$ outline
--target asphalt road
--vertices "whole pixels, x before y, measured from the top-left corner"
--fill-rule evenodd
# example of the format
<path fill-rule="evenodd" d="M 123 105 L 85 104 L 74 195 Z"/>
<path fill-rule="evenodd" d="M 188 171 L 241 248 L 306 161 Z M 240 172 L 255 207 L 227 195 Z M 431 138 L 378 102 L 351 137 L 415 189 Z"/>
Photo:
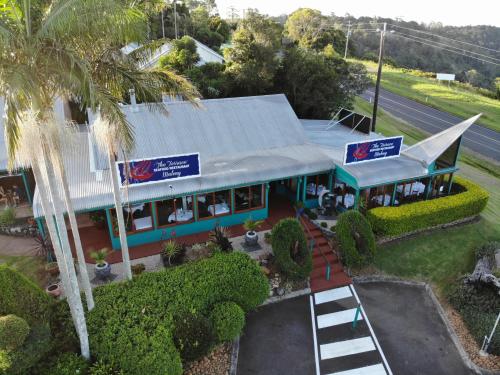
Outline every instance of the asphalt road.
<path fill-rule="evenodd" d="M 437 133 L 464 120 L 464 119 L 419 103 L 383 89 L 380 89 L 379 106 L 386 111 L 418 128 L 433 134 Z M 477 153 L 500 162 L 500 133 L 482 126 L 474 124 L 467 130 L 461 144 Z M 361 95 L 364 99 L 373 101 L 374 89 L 370 88 Z"/>

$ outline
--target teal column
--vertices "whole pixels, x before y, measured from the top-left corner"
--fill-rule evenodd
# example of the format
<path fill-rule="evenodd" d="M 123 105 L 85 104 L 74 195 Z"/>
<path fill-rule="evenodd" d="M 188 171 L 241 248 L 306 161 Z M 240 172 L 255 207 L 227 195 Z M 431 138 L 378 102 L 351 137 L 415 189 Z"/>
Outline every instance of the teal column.
<path fill-rule="evenodd" d="M 359 208 L 359 201 L 360 193 L 359 189 L 356 189 L 355 198 L 354 207 L 357 211 Z"/>
<path fill-rule="evenodd" d="M 196 193 L 194 196 L 193 194 L 193 212 L 194 220 L 197 221 L 198 221 L 198 198 Z M 231 189 L 231 213 L 234 213 L 234 189 Z"/>
<path fill-rule="evenodd" d="M 426 191 L 424 192 L 425 196 L 425 200 L 428 200 L 429 198 L 430 192 L 432 191 L 432 187 L 434 178 L 434 176 L 430 176 L 428 185 L 426 187 Z"/>
<path fill-rule="evenodd" d="M 28 183 L 25 175 L 25 171 L 23 169 L 21 173 L 21 174 L 23 181 L 27 198 L 28 201 L 31 206 L 32 204 L 31 191 L 30 191 Z"/>
<path fill-rule="evenodd" d="M 303 179 L 302 188 L 303 186 L 302 197 L 302 201 L 304 202 L 306 201 L 307 185 L 307 176 L 304 176 Z"/>
<path fill-rule="evenodd" d="M 332 191 L 333 185 L 333 176 L 334 172 L 332 171 L 330 171 L 328 178 L 328 190 Z"/>
<path fill-rule="evenodd" d="M 156 229 L 158 227 L 157 212 L 156 202 L 150 202 L 151 206 L 151 210 L 153 217 L 153 229 Z"/>
<path fill-rule="evenodd" d="M 107 221 L 109 234 L 111 239 L 112 239 L 115 237 L 114 235 L 112 221 L 112 217 L 110 211 L 110 209 L 105 209 Z"/>
<path fill-rule="evenodd" d="M 394 185 L 393 193 L 391 199 L 390 205 L 393 206 L 394 206 L 395 201 L 396 197 L 397 187 L 398 183 L 396 182 Z M 404 196 L 404 193 L 403 194 Z"/>
<path fill-rule="evenodd" d="M 296 193 L 296 201 L 299 201 L 300 199 L 300 193 L 301 179 L 302 178 L 298 177 L 295 179 L 297 180 Z"/>
<path fill-rule="evenodd" d="M 43 225 L 42 219 L 40 218 L 36 218 L 35 220 L 37 224 L 38 230 L 41 236 L 44 237 L 46 236 L 45 231 Z"/>
<path fill-rule="evenodd" d="M 265 185 L 265 201 L 266 213 L 266 217 L 269 217 L 269 203 L 270 205 L 269 198 L 270 185 L 271 184 L 267 183 Z"/>
<path fill-rule="evenodd" d="M 454 174 L 452 172 L 450 175 L 449 181 L 448 192 L 447 194 L 449 195 L 451 192 L 452 185 L 453 181 Z"/>

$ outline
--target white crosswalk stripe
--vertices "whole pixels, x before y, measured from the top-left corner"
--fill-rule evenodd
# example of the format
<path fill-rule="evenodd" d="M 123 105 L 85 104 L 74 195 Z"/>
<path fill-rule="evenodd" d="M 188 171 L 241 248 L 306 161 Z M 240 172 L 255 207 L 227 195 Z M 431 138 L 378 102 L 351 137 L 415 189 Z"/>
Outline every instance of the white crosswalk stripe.
<path fill-rule="evenodd" d="M 369 336 L 356 339 L 348 340 L 326 344 L 320 345 L 320 355 L 322 360 L 345 356 L 355 354 L 376 350 L 376 348 L 371 337 Z"/>
<path fill-rule="evenodd" d="M 332 373 L 328 375 L 385 375 L 387 374 L 383 365 L 384 364 L 375 364 L 377 365 L 368 366 L 360 368 Z"/>
<path fill-rule="evenodd" d="M 315 293 L 314 297 L 316 305 L 334 301 L 341 299 L 352 297 L 351 291 L 349 287 L 342 287 L 317 293 Z"/>
<path fill-rule="evenodd" d="M 318 329 L 324 328 L 347 323 L 352 323 L 354 319 L 356 314 L 357 308 L 350 309 L 341 311 L 317 316 L 317 320 L 318 324 L 317 325 Z M 363 319 L 362 315 L 358 313 L 358 321 Z"/>

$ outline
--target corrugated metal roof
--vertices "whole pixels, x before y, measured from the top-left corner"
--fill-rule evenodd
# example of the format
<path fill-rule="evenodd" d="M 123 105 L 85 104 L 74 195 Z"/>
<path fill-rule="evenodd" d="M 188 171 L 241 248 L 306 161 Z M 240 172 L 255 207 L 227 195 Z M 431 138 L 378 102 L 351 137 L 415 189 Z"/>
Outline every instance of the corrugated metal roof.
<path fill-rule="evenodd" d="M 308 143 L 303 128 L 283 94 L 266 96 L 205 100 L 201 101 L 203 109 L 197 109 L 187 102 L 165 103 L 169 113 L 168 117 L 156 112 L 150 112 L 146 106 L 138 105 L 135 112 L 133 106 L 126 106 L 122 109 L 135 130 L 136 146 L 127 159 L 137 159 L 195 152 L 200 152 L 201 177 L 128 188 L 128 201 L 133 202 L 247 184 L 324 171 L 334 168 L 332 160 L 314 145 Z M 72 200 L 75 210 L 86 210 L 113 205 L 109 171 L 93 172 L 89 160 L 94 150 L 90 147 L 88 134 L 77 133 L 77 141 L 64 149 L 64 158 Z M 33 208 L 36 218 L 43 215 L 36 195 Z M 103 155 L 93 154 L 102 168 L 105 161 Z M 96 175 L 102 173 L 102 181 L 97 181 Z"/>
<path fill-rule="evenodd" d="M 0 143 L 0 171 L 4 171 L 7 170 L 8 161 L 6 141 L 5 139 L 4 120 L 5 112 L 4 105 L 5 107 L 5 102 L 4 98 L 0 97 L 0 128 L 1 132 Z"/>
<path fill-rule="evenodd" d="M 427 138 L 403 151 L 403 154 L 416 160 L 418 160 L 427 165 L 432 163 L 462 135 L 482 114 L 477 115 L 472 117 L 442 131 Z"/>

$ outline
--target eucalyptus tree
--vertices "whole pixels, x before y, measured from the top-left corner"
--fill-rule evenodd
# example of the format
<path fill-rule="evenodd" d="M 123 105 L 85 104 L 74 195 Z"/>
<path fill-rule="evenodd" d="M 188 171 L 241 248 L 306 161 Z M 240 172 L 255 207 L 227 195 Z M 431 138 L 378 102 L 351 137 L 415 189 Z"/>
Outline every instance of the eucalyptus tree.
<path fill-rule="evenodd" d="M 133 131 L 118 106 L 127 88 L 135 88 L 145 98 L 159 97 L 162 91 L 186 91 L 188 97 L 193 93 L 186 81 L 167 72 L 140 72 L 131 60 L 126 64 L 113 65 L 114 55 L 119 55 L 118 48 L 126 42 L 143 40 L 147 34 L 147 29 L 144 14 L 132 3 L 116 0 L 11 0 L 0 3 L 0 96 L 5 97 L 5 133 L 10 161 L 13 166 L 26 133 L 21 130 L 29 112 L 31 121 L 36 124 L 36 132 L 31 133 L 40 146 L 38 153 L 29 155 L 41 197 L 42 204 L 52 242 L 56 247 L 56 255 L 62 276 L 62 280 L 80 341 L 82 356 L 90 357 L 85 318 L 64 219 L 64 209 L 61 197 L 68 198 L 69 192 L 61 156 L 56 142 L 48 129 L 55 123 L 54 102 L 57 97 L 78 98 L 82 104 L 95 111 L 99 109 L 110 123 L 115 124 L 122 144 L 128 149 L 133 145 Z M 66 210 L 72 211 L 71 205 L 66 204 Z M 64 180 L 62 186 L 57 182 L 58 178 Z"/>

